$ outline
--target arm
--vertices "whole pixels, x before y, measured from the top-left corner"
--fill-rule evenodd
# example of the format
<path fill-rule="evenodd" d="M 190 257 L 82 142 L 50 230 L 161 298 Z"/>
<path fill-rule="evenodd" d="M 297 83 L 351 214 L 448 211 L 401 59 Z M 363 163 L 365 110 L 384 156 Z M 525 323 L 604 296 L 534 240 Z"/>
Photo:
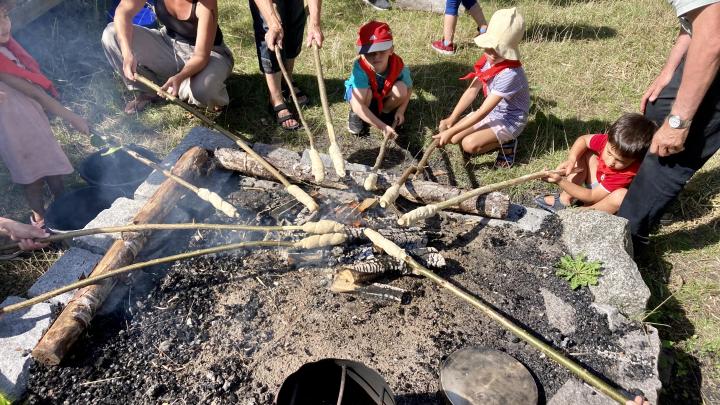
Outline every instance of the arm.
<path fill-rule="evenodd" d="M 47 243 L 43 244 L 34 242 L 33 239 L 38 238 L 42 238 L 50 236 L 45 231 L 30 225 L 20 223 L 6 218 L 0 217 L 0 233 L 9 236 L 14 241 L 18 241 L 19 245 L 22 250 L 29 250 L 46 247 Z"/>
<path fill-rule="evenodd" d="M 265 21 L 268 27 L 268 30 L 265 36 L 265 40 L 269 49 L 274 52 L 276 46 L 282 49 L 282 40 L 284 34 L 280 19 L 276 11 L 272 0 L 254 0 L 257 7 L 261 15 Z"/>
<path fill-rule="evenodd" d="M 693 119 L 710 86 L 717 75 L 720 64 L 720 3 L 715 3 L 691 12 L 688 16 L 693 25 L 693 35 L 688 46 L 682 79 L 671 113 L 687 120 Z M 660 156 L 666 156 L 683 151 L 689 128 L 681 129 L 671 129 L 666 121 L 654 136 L 649 151 Z"/>
<path fill-rule="evenodd" d="M 217 0 L 200 0 L 196 9 L 196 14 L 198 18 L 198 28 L 195 47 L 193 55 L 186 63 L 182 70 L 175 75 L 169 78 L 161 88 L 177 97 L 180 85 L 185 79 L 192 77 L 204 69 L 210 61 L 210 54 L 213 48 L 218 25 L 217 12 Z"/>
<path fill-rule="evenodd" d="M 85 134 L 89 134 L 89 128 L 87 123 L 84 119 L 65 107 L 57 100 L 46 93 L 44 89 L 39 86 L 20 78 L 7 74 L 0 73 L 0 80 L 9 86 L 21 92 L 39 103 L 44 110 L 48 113 L 62 118 L 79 131 Z"/>
<path fill-rule="evenodd" d="M 397 107 L 395 114 L 393 127 L 396 128 L 402 125 L 405 121 L 405 113 L 409 104 L 410 99 L 412 94 L 412 88 L 408 86 L 407 91 L 407 98 L 401 105 Z"/>
<path fill-rule="evenodd" d="M 595 204 L 607 196 L 610 193 L 601 186 L 590 189 L 572 182 L 563 177 L 559 181 L 555 182 L 557 185 L 573 197 L 587 204 Z"/>
<path fill-rule="evenodd" d="M 689 35 L 683 30 L 681 30 L 669 55 L 665 65 L 659 74 L 643 95 L 641 100 L 640 111 L 644 113 L 648 101 L 652 103 L 656 100 L 660 93 L 671 80 L 675 70 L 685 55 L 689 46 L 691 39 Z"/>
<path fill-rule="evenodd" d="M 591 190 L 570 181 L 565 177 L 557 174 L 552 174 L 545 180 L 556 184 L 573 197 L 585 203 L 595 203 L 601 200 L 609 194 L 603 187 L 596 187 Z M 591 139 L 593 135 L 583 135 L 578 138 L 570 149 L 567 159 L 557 167 L 557 170 L 565 170 L 566 176 L 570 174 L 576 166 L 577 161 L 584 155 L 589 148 Z"/>
<path fill-rule="evenodd" d="M 307 46 L 311 47 L 313 42 L 317 43 L 318 47 L 322 47 L 322 45 L 324 38 L 321 28 L 321 6 L 322 0 L 308 0 L 309 18 L 309 22 L 307 34 Z"/>
<path fill-rule="evenodd" d="M 482 84 L 475 78 L 474 78 L 459 100 L 449 117 L 441 121 L 438 128 L 441 132 L 453 126 L 467 109 L 478 96 L 482 88 Z"/>
<path fill-rule="evenodd" d="M 441 147 L 451 141 L 454 143 L 460 142 L 460 140 L 474 131 L 472 126 L 483 119 L 491 111 L 497 106 L 502 99 L 502 97 L 495 94 L 490 94 L 483 102 L 478 110 L 474 111 L 459 122 L 453 126 L 433 136 L 433 138 L 439 140 L 438 145 Z"/>
<path fill-rule="evenodd" d="M 114 23 L 116 29 L 116 33 L 118 41 L 123 58 L 123 73 L 127 79 L 134 81 L 134 75 L 137 69 L 137 62 L 132 50 L 133 33 L 132 20 L 134 16 L 138 13 L 145 3 L 145 0 L 121 0 L 115 12 Z"/>
<path fill-rule="evenodd" d="M 384 136 L 391 136 L 396 134 L 393 128 L 383 122 L 370 110 L 369 106 L 372 95 L 372 91 L 369 89 L 364 89 L 352 88 L 352 97 L 350 101 L 351 107 L 356 114 L 365 121 L 369 123 L 383 132 Z M 404 108 L 408 108 L 406 104 Z"/>

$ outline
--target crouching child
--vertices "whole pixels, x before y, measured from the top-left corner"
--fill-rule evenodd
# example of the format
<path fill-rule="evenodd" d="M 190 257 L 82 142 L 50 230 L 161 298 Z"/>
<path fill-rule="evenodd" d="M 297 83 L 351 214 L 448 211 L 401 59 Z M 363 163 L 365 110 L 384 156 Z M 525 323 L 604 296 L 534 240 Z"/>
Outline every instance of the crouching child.
<path fill-rule="evenodd" d="M 650 144 L 657 127 L 653 122 L 636 113 L 626 113 L 611 125 L 607 134 L 584 135 L 578 138 L 571 148 L 567 159 L 556 168 L 565 171 L 566 176 L 552 175 L 544 180 L 556 184 L 563 190 L 558 193 L 538 197 L 534 200 L 538 206 L 552 212 L 562 209 L 576 202 L 584 206 L 613 214 L 618 210 Z"/>

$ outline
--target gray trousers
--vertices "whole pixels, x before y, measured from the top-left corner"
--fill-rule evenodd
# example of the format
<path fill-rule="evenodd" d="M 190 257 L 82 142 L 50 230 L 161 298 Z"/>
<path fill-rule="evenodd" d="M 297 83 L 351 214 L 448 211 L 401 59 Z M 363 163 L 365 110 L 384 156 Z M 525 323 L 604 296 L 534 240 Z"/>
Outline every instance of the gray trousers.
<path fill-rule="evenodd" d="M 156 30 L 133 25 L 133 34 L 132 49 L 139 66 L 138 71 L 159 84 L 164 84 L 168 78 L 178 73 L 192 56 L 195 47 L 187 43 L 175 40 L 167 35 L 164 29 Z M 183 81 L 178 92 L 179 98 L 197 106 L 207 107 L 226 106 L 229 102 L 229 97 L 224 81 L 230 76 L 234 63 L 232 53 L 228 47 L 223 44 L 212 48 L 209 62 L 205 68 L 194 76 Z M 110 22 L 102 34 L 102 43 L 106 56 L 113 68 L 120 76 L 129 90 L 149 91 L 142 86 L 128 80 L 122 72 L 123 59 L 116 33 L 114 23 Z"/>

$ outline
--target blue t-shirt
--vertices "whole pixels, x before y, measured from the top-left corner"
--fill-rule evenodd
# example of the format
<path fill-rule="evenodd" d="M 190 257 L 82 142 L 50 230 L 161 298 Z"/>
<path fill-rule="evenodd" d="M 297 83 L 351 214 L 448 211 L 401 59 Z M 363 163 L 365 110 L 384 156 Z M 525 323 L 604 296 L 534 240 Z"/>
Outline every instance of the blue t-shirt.
<path fill-rule="evenodd" d="M 359 60 L 354 60 L 352 72 L 349 78 L 345 82 L 346 91 L 345 96 L 345 101 L 350 101 L 352 97 L 352 88 L 365 89 L 371 88 L 368 75 L 365 72 L 360 65 Z M 412 80 L 409 69 L 406 64 L 402 70 L 396 81 L 402 81 L 408 88 L 412 88 Z M 379 89 L 383 88 L 385 84 L 385 76 L 376 73 L 376 79 Z"/>

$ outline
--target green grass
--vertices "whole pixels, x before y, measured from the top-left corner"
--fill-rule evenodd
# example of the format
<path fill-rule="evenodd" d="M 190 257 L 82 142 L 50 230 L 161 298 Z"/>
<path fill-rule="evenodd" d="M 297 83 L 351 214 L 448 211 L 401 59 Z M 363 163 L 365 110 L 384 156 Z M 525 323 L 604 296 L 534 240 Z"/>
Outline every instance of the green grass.
<path fill-rule="evenodd" d="M 602 131 L 624 111 L 637 111 L 640 97 L 661 67 L 678 29 L 671 9 L 664 0 L 613 1 L 603 0 L 543 0 L 510 2 L 503 0 L 482 3 L 488 17 L 498 8 L 517 5 L 526 17 L 527 35 L 521 47 L 522 59 L 531 84 L 533 102 L 529 125 L 520 139 L 519 164 L 511 170 L 489 170 L 495 155 L 479 156 L 465 163 L 454 147 L 433 157 L 430 165 L 463 186 L 501 181 L 555 165 L 564 159 L 568 147 L 579 135 Z M 716 157 L 696 176 L 674 208 L 675 222 L 660 229 L 653 239 L 653 251 L 640 265 L 653 294 L 649 309 L 667 301 L 645 320 L 659 325 L 660 334 L 673 358 L 672 379 L 665 397 L 674 403 L 719 401 L 720 387 L 718 277 L 720 266 L 720 158 Z M 417 155 L 441 118 L 449 114 L 466 84 L 456 79 L 469 71 L 481 52 L 470 43 L 476 28 L 469 17 L 461 15 L 456 36 L 460 51 L 453 57 L 437 56 L 428 45 L 440 35 L 442 21 L 440 15 L 397 10 L 381 13 L 364 6 L 360 0 L 325 0 L 322 22 L 326 39 L 322 55 L 334 124 L 346 156 L 358 149 L 357 141 L 344 133 L 348 106 L 342 102 L 343 84 L 355 55 L 354 42 L 358 25 L 372 18 L 388 21 L 396 37 L 396 50 L 410 67 L 416 84 L 400 143 Z M 41 39 L 30 48 L 62 90 L 63 100 L 102 129 L 162 153 L 169 151 L 197 121 L 172 105 L 156 106 L 137 116 L 125 116 L 120 112 L 127 96 L 108 69 L 98 42 L 103 23 L 103 3 L 89 0 L 67 0 L 59 7 L 74 17 L 47 16 L 20 35 L 20 39 Z M 220 123 L 260 141 L 281 144 L 300 151 L 307 143 L 302 132 L 288 133 L 278 130 L 266 112 L 267 95 L 258 69 L 247 2 L 220 0 L 220 23 L 237 62 L 228 84 L 232 100 L 228 111 L 214 117 Z M 323 150 L 327 146 L 311 53 L 305 50 L 296 62 L 296 79 L 315 101 L 305 114 Z M 25 221 L 28 215 L 19 187 L 12 185 L 6 172 L 0 168 L 0 214 Z M 55 122 L 56 133 L 74 165 L 93 150 L 87 140 Z M 527 203 L 536 194 L 553 188 L 537 181 L 509 190 L 514 201 Z M 68 178 L 70 186 L 81 183 L 76 175 Z M 81 57 L 72 57 L 71 52 L 81 52 Z"/>

